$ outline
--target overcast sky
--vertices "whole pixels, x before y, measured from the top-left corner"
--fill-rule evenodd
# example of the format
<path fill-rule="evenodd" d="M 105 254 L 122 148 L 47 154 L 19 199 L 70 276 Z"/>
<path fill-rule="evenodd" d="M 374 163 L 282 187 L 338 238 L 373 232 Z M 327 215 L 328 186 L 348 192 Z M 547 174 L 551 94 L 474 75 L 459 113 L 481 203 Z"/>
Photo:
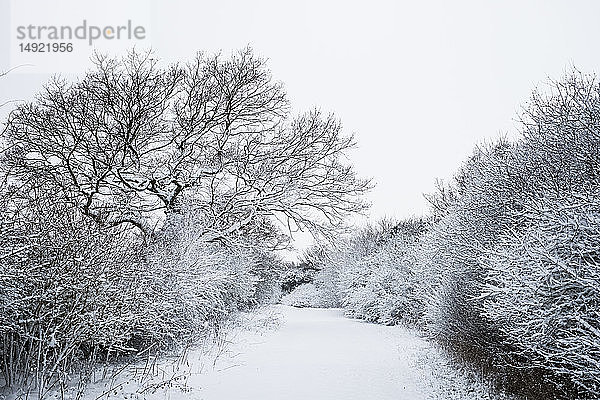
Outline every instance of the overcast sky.
<path fill-rule="evenodd" d="M 349 133 L 355 133 L 359 146 L 351 156 L 360 174 L 374 178 L 377 186 L 370 196 L 372 217 L 422 215 L 427 209 L 422 193 L 431 191 L 436 177 L 448 178 L 457 169 L 476 143 L 505 134 L 515 133 L 514 118 L 534 87 L 549 77 L 558 78 L 573 65 L 586 72 L 596 72 L 600 68 L 599 35 L 600 1 L 421 1 L 262 1 L 104 1 L 0 0 L 0 67 L 5 69 L 26 62 L 34 65 L 21 67 L 0 82 L 0 100 L 29 98 L 49 76 L 49 72 L 66 73 L 81 72 L 88 67 L 86 60 L 94 47 L 77 44 L 76 55 L 19 55 L 16 26 L 30 24 L 49 25 L 80 24 L 83 19 L 98 25 L 116 25 L 131 21 L 146 28 L 147 39 L 135 44 L 142 48 L 152 46 L 158 56 L 168 61 L 187 60 L 198 50 L 230 52 L 250 44 L 261 55 L 267 57 L 275 78 L 284 82 L 296 112 L 316 106 L 336 113 Z M 118 52 L 134 43 L 98 41 L 97 49 Z"/>

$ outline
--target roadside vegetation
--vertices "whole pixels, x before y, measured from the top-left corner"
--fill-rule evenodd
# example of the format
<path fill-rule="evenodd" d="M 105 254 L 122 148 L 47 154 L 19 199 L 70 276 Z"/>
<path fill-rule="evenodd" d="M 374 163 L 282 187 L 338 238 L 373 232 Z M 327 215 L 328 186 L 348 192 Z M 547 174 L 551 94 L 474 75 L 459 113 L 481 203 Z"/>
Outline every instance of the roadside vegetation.
<path fill-rule="evenodd" d="M 274 252 L 289 245 L 291 231 L 300 228 L 321 236 L 334 236 L 343 226 L 344 217 L 367 207 L 360 198 L 371 186 L 368 180 L 360 179 L 344 161 L 346 152 L 354 146 L 354 138 L 343 134 L 340 120 L 315 110 L 296 116 L 290 115 L 289 103 L 282 84 L 274 80 L 264 61 L 247 48 L 228 57 L 200 54 L 185 64 L 164 65 L 151 54 L 133 52 L 122 58 L 96 57 L 90 70 L 75 83 L 58 77 L 47 83 L 33 101 L 17 104 L 5 122 L 0 140 L 0 375 L 5 392 L 43 399 L 49 392 L 61 392 L 75 381 L 83 387 L 98 365 L 177 352 L 217 329 L 232 313 L 279 300 L 283 273 L 287 265 Z"/>
<path fill-rule="evenodd" d="M 461 362 L 491 379 L 498 388 L 520 394 L 529 399 L 592 399 L 600 397 L 600 168 L 600 88 L 597 78 L 574 71 L 559 81 L 549 83 L 543 90 L 535 91 L 520 115 L 520 137 L 514 141 L 503 139 L 477 146 L 450 182 L 438 182 L 438 190 L 427 196 L 432 210 L 427 217 L 396 222 L 384 221 L 336 242 L 332 246 L 308 253 L 304 262 L 317 272 L 312 284 L 323 292 L 333 293 L 348 315 L 383 324 L 402 324 L 419 329 L 444 347 Z"/>

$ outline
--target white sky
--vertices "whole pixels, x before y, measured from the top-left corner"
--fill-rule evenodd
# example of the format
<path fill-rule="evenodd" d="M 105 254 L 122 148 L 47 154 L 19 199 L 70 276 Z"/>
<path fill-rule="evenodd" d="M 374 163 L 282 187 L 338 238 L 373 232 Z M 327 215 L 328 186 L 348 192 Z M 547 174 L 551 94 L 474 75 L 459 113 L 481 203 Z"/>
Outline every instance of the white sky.
<path fill-rule="evenodd" d="M 275 78 L 284 82 L 295 110 L 300 111 L 315 106 L 336 113 L 348 131 L 356 134 L 360 146 L 351 156 L 360 175 L 373 177 L 378 185 L 370 196 L 372 217 L 421 215 L 427 208 L 421 193 L 432 191 L 435 177 L 449 178 L 477 143 L 514 130 L 513 117 L 534 87 L 549 76 L 557 78 L 573 64 L 586 73 L 599 70 L 600 1 L 442 1 L 280 1 L 162 1 L 0 0 L 0 69 L 27 62 L 35 65 L 22 68 L 0 81 L 0 100 L 29 98 L 49 76 L 47 72 L 83 72 L 91 48 L 79 45 L 77 55 L 34 55 L 24 61 L 17 49 L 16 26 L 31 23 L 45 25 L 79 24 L 84 18 L 99 25 L 119 24 L 131 20 L 146 27 L 150 37 L 139 46 L 152 46 L 158 56 L 168 61 L 187 60 L 198 50 L 229 52 L 250 44 L 259 54 L 268 58 Z M 129 44 L 123 41 L 119 46 L 101 43 L 98 49 L 118 51 Z"/>

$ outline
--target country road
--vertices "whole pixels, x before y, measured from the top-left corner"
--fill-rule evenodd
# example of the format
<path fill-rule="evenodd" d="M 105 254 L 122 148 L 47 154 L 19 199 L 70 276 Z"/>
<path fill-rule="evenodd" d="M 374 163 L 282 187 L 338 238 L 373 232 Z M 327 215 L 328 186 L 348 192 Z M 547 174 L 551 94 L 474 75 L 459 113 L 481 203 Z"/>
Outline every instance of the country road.
<path fill-rule="evenodd" d="M 508 397 L 491 396 L 485 385 L 452 366 L 439 350 L 414 332 L 399 326 L 382 326 L 344 317 L 342 309 L 297 308 L 277 305 L 246 313 L 241 313 L 215 342 L 211 340 L 199 345 L 184 358 L 161 359 L 149 369 L 147 365 L 135 365 L 121 371 L 117 377 L 103 378 L 87 386 L 83 400 L 119 399 L 152 400 L 166 399 L 175 400 L 419 400 L 473 400 L 508 399 Z M 78 398 L 74 395 L 63 398 Z"/>
<path fill-rule="evenodd" d="M 202 399 L 249 399 L 273 400 L 342 399 L 416 400 L 426 398 L 420 391 L 416 383 L 420 377 L 408 357 L 422 341 L 401 328 L 376 325 L 345 318 L 341 309 L 302 309 L 285 306 L 276 306 L 284 318 L 280 329 L 253 343 L 247 343 L 246 352 L 239 355 L 232 367 L 221 371 L 211 371 L 198 376 L 197 380 L 187 382 L 192 386 L 201 385 Z"/>

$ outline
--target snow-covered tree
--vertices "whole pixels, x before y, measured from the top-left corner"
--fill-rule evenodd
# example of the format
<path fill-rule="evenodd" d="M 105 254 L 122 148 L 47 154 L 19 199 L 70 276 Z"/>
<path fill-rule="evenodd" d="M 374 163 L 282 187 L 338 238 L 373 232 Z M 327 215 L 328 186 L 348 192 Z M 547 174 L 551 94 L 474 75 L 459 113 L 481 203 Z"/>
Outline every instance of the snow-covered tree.
<path fill-rule="evenodd" d="M 34 101 L 20 105 L 10 115 L 5 132 L 8 145 L 6 165 L 13 176 L 23 181 L 34 175 L 54 185 L 86 215 L 105 225 L 131 224 L 147 234 L 153 232 L 167 214 L 177 212 L 186 196 L 204 220 L 206 240 L 221 240 L 258 221 L 280 219 L 284 226 L 305 228 L 315 232 L 329 233 L 341 224 L 347 214 L 365 209 L 360 197 L 369 187 L 369 181 L 357 178 L 351 166 L 344 164 L 344 155 L 354 144 L 353 137 L 343 135 L 341 124 L 334 116 L 312 111 L 295 118 L 290 116 L 288 101 L 282 85 L 274 81 L 264 61 L 247 49 L 228 57 L 199 55 L 188 64 L 163 67 L 149 54 L 131 53 L 122 60 L 97 56 L 94 67 L 79 81 L 71 82 L 58 78 L 49 83 Z"/>

